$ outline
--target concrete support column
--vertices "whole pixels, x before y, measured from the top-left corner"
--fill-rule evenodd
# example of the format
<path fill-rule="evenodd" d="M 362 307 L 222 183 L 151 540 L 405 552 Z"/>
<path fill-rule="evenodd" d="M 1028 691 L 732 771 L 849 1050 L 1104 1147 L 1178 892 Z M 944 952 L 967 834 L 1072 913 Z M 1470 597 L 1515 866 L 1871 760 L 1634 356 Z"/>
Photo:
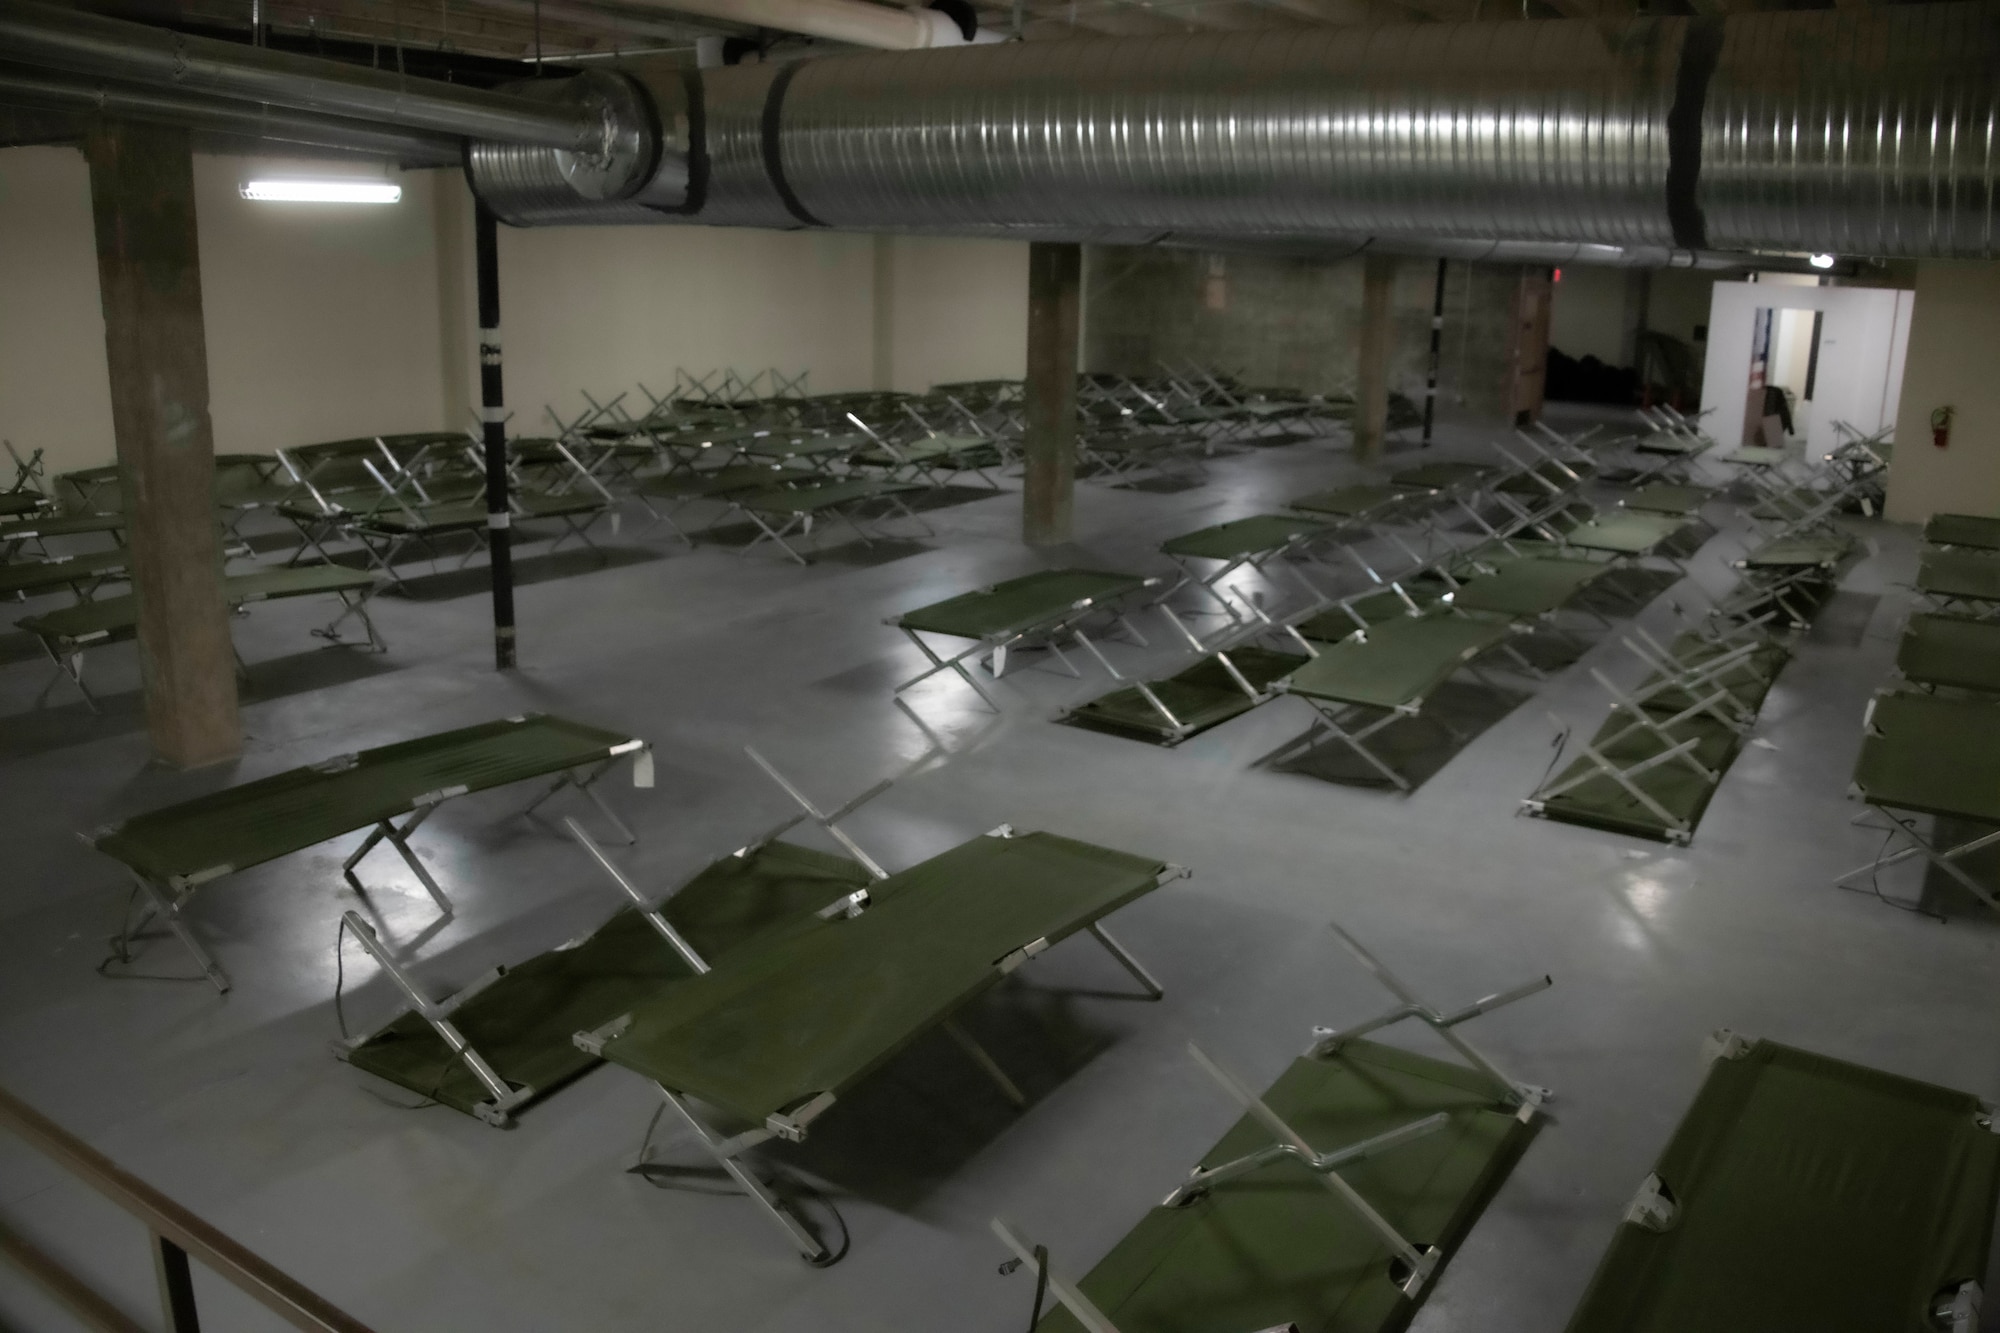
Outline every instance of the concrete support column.
<path fill-rule="evenodd" d="M 1392 329 L 1391 296 L 1397 261 L 1391 256 L 1368 254 L 1364 259 L 1363 296 L 1358 339 L 1353 439 L 1355 456 L 1362 461 L 1375 461 L 1382 455 L 1386 430 L 1389 359 Z"/>
<path fill-rule="evenodd" d="M 1030 546 L 1058 545 L 1071 540 L 1076 449 L 1077 372 L 1080 323 L 1081 247 L 1074 244 L 1032 243 L 1030 247 L 1027 367 L 1025 393 L 1023 540 Z"/>
<path fill-rule="evenodd" d="M 114 431 L 132 554 L 131 583 L 137 602 L 139 648 L 149 733 L 156 757 L 184 769 L 227 760 L 241 751 L 235 656 L 223 594 L 191 150 L 188 130 L 114 122 L 95 130 L 87 140 Z"/>

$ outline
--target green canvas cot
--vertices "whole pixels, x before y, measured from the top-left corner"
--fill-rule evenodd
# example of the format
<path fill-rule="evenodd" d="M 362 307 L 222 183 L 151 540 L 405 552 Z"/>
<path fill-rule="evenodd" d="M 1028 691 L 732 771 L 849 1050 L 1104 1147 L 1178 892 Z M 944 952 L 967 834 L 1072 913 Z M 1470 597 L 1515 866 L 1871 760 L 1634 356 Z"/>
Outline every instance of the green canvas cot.
<path fill-rule="evenodd" d="M 1939 513 L 1927 520 L 1923 534 L 1925 541 L 1938 546 L 1955 546 L 2000 552 L 2000 517 Z"/>
<path fill-rule="evenodd" d="M 381 841 L 394 846 L 446 916 L 452 907 L 408 842 L 408 837 L 446 801 L 475 792 L 553 775 L 557 780 L 534 805 L 570 785 L 582 790 L 629 839 L 630 834 L 590 788 L 622 756 L 633 755 L 635 784 L 651 785 L 651 758 L 644 741 L 550 715 L 528 714 L 416 738 L 337 757 L 128 818 L 90 834 L 91 845 L 127 868 L 150 907 L 179 938 L 220 991 L 229 981 L 190 929 L 181 910 L 187 898 L 202 884 L 361 829 L 373 830 L 342 867 L 355 886 L 354 866 Z M 126 924 L 117 944 L 121 961 L 145 918 Z"/>
<path fill-rule="evenodd" d="M 1030 573 L 932 603 L 887 619 L 885 623 L 901 630 L 929 662 L 925 670 L 894 687 L 897 695 L 942 672 L 950 669 L 997 709 L 998 703 L 967 667 L 968 660 L 989 655 L 994 678 L 1004 674 L 1010 652 L 1045 646 L 1067 665 L 1060 643 L 1066 639 L 1088 646 L 1085 630 L 1094 621 L 1115 622 L 1143 644 L 1125 614 L 1138 601 L 1158 594 L 1165 579 L 1110 571 L 1061 569 Z M 944 657 L 925 640 L 924 635 L 967 640 L 969 645 Z"/>
<path fill-rule="evenodd" d="M 824 1260 L 829 1252 L 737 1158 L 744 1149 L 775 1138 L 796 1143 L 848 1090 L 927 1032 L 943 1025 L 1018 1105 L 1019 1092 L 985 1053 L 950 1022 L 954 1012 L 1036 954 L 1086 930 L 1156 999 L 1160 988 L 1103 930 L 1100 919 L 1183 872 L 1166 863 L 1046 833 L 1017 834 L 1003 827 L 871 884 L 833 909 L 793 918 L 736 945 L 698 975 L 667 984 L 595 1030 L 575 1034 L 580 1048 L 650 1080 L 731 1175 L 810 1260 Z M 721 1139 L 690 1106 L 694 1100 L 749 1131 Z"/>
<path fill-rule="evenodd" d="M 1768 1333 L 1776 1329 L 1816 1333 L 1974 1333 L 2000 1189 L 2000 1146 L 1989 1107 L 1971 1095 L 1767 1041 L 1720 1032 L 1712 1040 L 1713 1061 L 1697 1095 L 1639 1190 L 1565 1333 Z"/>
<path fill-rule="evenodd" d="M 2000 622 L 1942 614 L 1915 614 L 1910 617 L 1899 645 L 1895 665 L 1907 681 L 1926 687 L 1945 687 L 1985 693 L 2000 693 Z"/>
<path fill-rule="evenodd" d="M 1989 907 L 2000 913 L 2000 894 L 1959 863 L 1976 852 L 2000 842 L 2000 701 L 1989 697 L 1965 699 L 1891 691 L 1871 700 L 1864 722 L 1864 740 L 1853 775 L 1853 792 L 1889 821 L 1891 836 L 1872 861 L 1837 878 L 1837 885 L 1873 880 L 1883 867 L 1920 856 Z M 1919 815 L 1963 822 L 1980 829 L 1955 846 L 1943 846 L 1920 830 Z"/>
<path fill-rule="evenodd" d="M 1045 1286 L 1056 1306 L 1032 1322 L 1036 1333 L 1379 1333 L 1406 1328 L 1450 1259 L 1537 1132 L 1547 1090 L 1514 1081 L 1457 1031 L 1465 1022 L 1548 988 L 1545 975 L 1450 1013 L 1438 1011 L 1337 925 L 1340 941 L 1397 996 L 1399 1004 L 1372 1020 L 1343 1029 L 1315 1028 L 1313 1045 L 1261 1093 L 1194 1045 L 1189 1054 L 1245 1112 L 1179 1185 L 1076 1284 L 1064 1280 L 1052 1259 L 999 1218 L 992 1227 L 1020 1263 L 1036 1266 L 1038 1316 Z M 1429 1026 L 1465 1063 L 1424 1056 L 1365 1038 L 1408 1018 Z"/>
<path fill-rule="evenodd" d="M 359 1068 L 460 1111 L 505 1126 L 523 1106 L 559 1089 L 600 1062 L 573 1043 L 574 1033 L 600 1027 L 669 984 L 694 975 L 689 965 L 660 935 L 642 911 L 629 906 L 587 936 L 482 978 L 462 990 L 464 1001 L 415 1007 L 347 1049 L 343 1058 Z M 677 890 L 659 912 L 705 958 L 719 960 L 768 932 L 818 912 L 870 883 L 869 873 L 850 859 L 783 842 L 766 842 L 715 861 Z M 472 1050 L 508 1089 L 497 1098 L 459 1052 Z M 451 1036 L 439 1030 L 440 1018 L 449 1024 Z"/>

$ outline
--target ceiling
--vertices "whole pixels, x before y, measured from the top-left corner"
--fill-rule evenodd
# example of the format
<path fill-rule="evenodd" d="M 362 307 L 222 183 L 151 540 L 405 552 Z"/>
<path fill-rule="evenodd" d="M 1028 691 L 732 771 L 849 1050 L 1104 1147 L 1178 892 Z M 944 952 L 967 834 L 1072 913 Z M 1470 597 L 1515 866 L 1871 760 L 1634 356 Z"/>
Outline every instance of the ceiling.
<path fill-rule="evenodd" d="M 354 52 L 330 49 L 354 43 L 370 49 L 367 56 L 386 65 L 400 55 L 413 74 L 417 64 L 456 64 L 468 57 L 572 63 L 640 53 L 691 52 L 700 36 L 735 37 L 778 54 L 829 43 L 676 13 L 665 3 L 643 0 L 91 0 L 80 7 L 127 18 L 244 39 L 258 21 L 269 44 L 354 57 Z M 971 0 L 983 28 L 1040 40 L 1093 35 L 1133 35 L 1421 21 L 1516 20 L 1520 18 L 1626 16 L 1650 2 L 1653 12 L 1723 12 L 1737 8 L 1822 7 L 1785 0 Z"/>

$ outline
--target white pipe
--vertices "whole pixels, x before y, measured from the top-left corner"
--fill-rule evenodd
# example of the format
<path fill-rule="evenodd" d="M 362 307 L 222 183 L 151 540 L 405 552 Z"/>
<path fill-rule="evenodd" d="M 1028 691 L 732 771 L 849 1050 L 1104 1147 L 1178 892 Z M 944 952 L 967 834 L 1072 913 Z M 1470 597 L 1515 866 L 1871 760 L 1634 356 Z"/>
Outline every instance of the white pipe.
<path fill-rule="evenodd" d="M 968 44 L 955 21 L 940 11 L 929 9 L 904 9 L 862 0 L 672 0 L 671 5 L 644 0 L 630 8 L 659 9 L 817 37 L 863 47 L 886 50 L 912 50 Z"/>

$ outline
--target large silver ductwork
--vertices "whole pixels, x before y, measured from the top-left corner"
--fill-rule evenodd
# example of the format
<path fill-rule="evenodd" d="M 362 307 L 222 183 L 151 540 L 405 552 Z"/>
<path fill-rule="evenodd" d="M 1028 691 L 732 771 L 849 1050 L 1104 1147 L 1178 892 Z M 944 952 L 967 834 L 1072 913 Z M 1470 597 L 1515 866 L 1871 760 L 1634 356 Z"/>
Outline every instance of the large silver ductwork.
<path fill-rule="evenodd" d="M 693 93 L 692 196 L 670 215 L 628 205 L 625 217 L 729 225 L 1085 237 L 1108 231 L 1157 239 L 1188 235 L 1338 242 L 1355 236 L 1613 246 L 1634 253 L 1827 250 L 1860 256 L 2000 256 L 2000 5 L 1981 3 L 1759 13 L 1703 18 L 1426 24 L 1050 42 L 827 57 L 790 64 L 702 70 Z M 575 221 L 592 207 L 522 165 L 539 150 L 517 146 L 472 159 L 473 187 L 510 222 Z"/>

